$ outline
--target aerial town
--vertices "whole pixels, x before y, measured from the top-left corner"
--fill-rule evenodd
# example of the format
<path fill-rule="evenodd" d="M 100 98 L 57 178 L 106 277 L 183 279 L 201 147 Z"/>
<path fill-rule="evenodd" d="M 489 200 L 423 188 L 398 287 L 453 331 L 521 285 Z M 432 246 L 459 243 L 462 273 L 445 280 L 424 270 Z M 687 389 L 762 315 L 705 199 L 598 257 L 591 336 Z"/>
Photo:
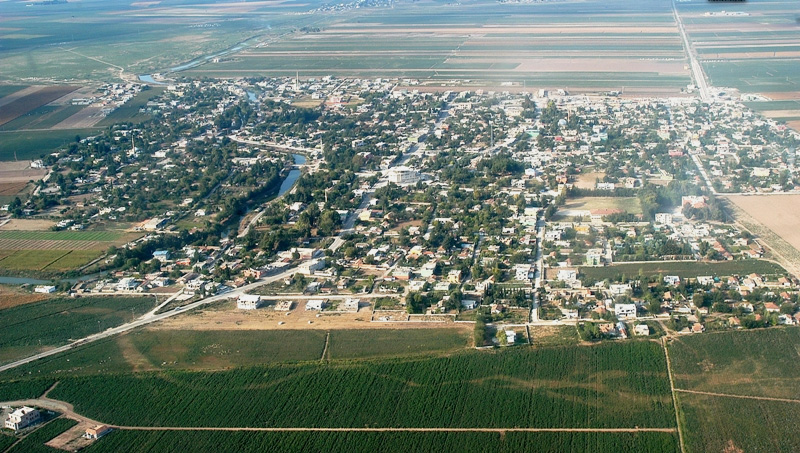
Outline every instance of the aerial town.
<path fill-rule="evenodd" d="M 276 324 L 302 320 L 277 315 L 299 310 L 316 313 L 306 322 L 325 328 L 335 323 L 475 322 L 477 346 L 530 342 L 530 326 L 572 323 L 585 340 L 655 335 L 665 330 L 687 333 L 799 323 L 797 279 L 780 265 L 748 229 L 727 215 L 719 194 L 792 193 L 800 180 L 794 159 L 799 134 L 751 112 L 729 95 L 706 105 L 691 97 L 659 99 L 574 95 L 564 92 L 442 91 L 423 89 L 412 79 L 344 79 L 326 77 L 172 82 L 141 110 L 153 113 L 154 121 L 138 127 L 115 126 L 104 134 L 85 138 L 32 164 L 47 170 L 29 200 L 2 206 L 15 219 L 46 218 L 55 220 L 54 230 L 96 230 L 124 222 L 136 239 L 113 247 L 87 267 L 98 278 L 36 286 L 35 292 L 63 292 L 75 297 L 90 294 L 155 294 L 161 313 L 220 299 L 233 301 L 228 309 L 270 311 Z"/>

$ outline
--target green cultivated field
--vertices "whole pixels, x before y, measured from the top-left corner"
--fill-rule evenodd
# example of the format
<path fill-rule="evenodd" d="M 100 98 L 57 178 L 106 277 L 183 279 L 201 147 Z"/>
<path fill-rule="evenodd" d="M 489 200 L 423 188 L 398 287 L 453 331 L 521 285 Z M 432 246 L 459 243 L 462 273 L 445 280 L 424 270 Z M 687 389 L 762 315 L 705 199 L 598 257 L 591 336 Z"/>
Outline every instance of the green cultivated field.
<path fill-rule="evenodd" d="M 733 331 L 681 337 L 670 343 L 670 355 L 676 388 L 697 391 L 757 397 L 783 398 L 800 402 L 800 364 L 797 359 L 800 342 L 800 329 L 793 327 L 738 331 Z M 740 451 L 789 452 L 800 451 L 800 403 L 740 398 L 677 392 L 687 450 L 693 452 L 716 451 Z"/>
<path fill-rule="evenodd" d="M 119 342 L 126 346 L 128 342 L 134 346 L 137 353 L 145 357 L 150 366 L 179 369 L 218 369 L 259 365 L 276 362 L 307 361 L 319 360 L 323 351 L 325 339 L 325 332 L 316 330 L 300 331 L 227 331 L 197 331 L 147 330 L 128 334 L 129 342 L 121 338 Z"/>
<path fill-rule="evenodd" d="M 141 315 L 155 305 L 155 297 L 84 297 L 75 299 L 61 298 L 50 299 L 0 310 L 0 360 L 9 361 L 26 355 L 32 351 L 64 344 L 70 339 L 77 339 L 121 324 L 132 319 L 133 314 Z"/>
<path fill-rule="evenodd" d="M 668 433 L 526 433 L 510 432 L 503 435 L 499 433 L 469 432 L 450 433 L 446 432 L 322 432 L 312 433 L 294 432 L 280 433 L 258 432 L 189 432 L 115 431 L 87 449 L 87 453 L 126 451 L 132 453 L 154 451 L 178 451 L 188 446 L 199 451 L 234 452 L 238 453 L 259 452 L 311 451 L 384 452 L 430 452 L 434 451 L 511 453 L 515 452 L 534 451 L 538 453 L 562 453 L 568 451 L 627 451 L 641 453 L 666 453 L 678 451 L 676 436 Z"/>
<path fill-rule="evenodd" d="M 25 86 L 17 85 L 0 85 L 0 98 L 7 96 L 16 92 L 24 88 L 26 88 Z"/>
<path fill-rule="evenodd" d="M 0 451 L 4 451 L 18 440 L 17 438 L 7 433 L 3 432 L 1 433 L 0 434 Z"/>
<path fill-rule="evenodd" d="M 77 412 L 108 423 L 147 426 L 318 426 L 341 427 L 373 426 L 432 427 L 501 427 L 520 426 L 543 427 L 673 427 L 674 418 L 663 353 L 656 342 L 632 342 L 579 347 L 532 350 L 526 348 L 488 354 L 474 351 L 449 357 L 412 360 L 388 360 L 358 363 L 278 365 L 209 373 L 187 372 L 141 373 L 134 375 L 59 376 L 60 383 L 49 396 L 74 403 Z M 240 411 L 241 407 L 256 407 L 260 410 Z"/>
<path fill-rule="evenodd" d="M 331 332 L 328 354 L 330 359 L 352 359 L 359 358 L 410 355 L 456 351 L 468 347 L 470 340 L 470 333 L 457 329 L 408 329 L 386 330 L 370 329 L 368 330 L 337 330 Z"/>
<path fill-rule="evenodd" d="M 164 88 L 160 87 L 156 87 L 148 90 L 142 91 L 136 95 L 133 99 L 129 100 L 125 105 L 115 110 L 96 125 L 99 127 L 104 127 L 123 122 L 128 122 L 135 123 L 147 120 L 151 116 L 147 113 L 141 113 L 139 109 L 146 106 L 147 102 L 164 92 Z"/>
<path fill-rule="evenodd" d="M 691 278 L 708 275 L 713 276 L 747 275 L 754 272 L 766 275 L 783 275 L 787 272 L 778 265 L 769 261 L 761 260 L 734 260 L 736 261 L 706 262 L 673 262 L 651 263 L 634 263 L 618 264 L 602 267 L 580 267 L 580 273 L 584 275 L 587 280 L 593 281 L 601 281 L 607 278 L 612 279 L 624 275 L 628 278 L 637 278 L 640 268 L 645 276 L 664 275 L 676 275 L 682 278 Z"/>
<path fill-rule="evenodd" d="M 732 394 L 796 399 L 800 399 L 800 363 L 797 359 L 797 352 L 800 348 L 800 328 L 770 328 L 761 330 L 723 332 L 681 337 L 671 343 L 670 350 L 676 387 L 685 389 Z"/>
<path fill-rule="evenodd" d="M 750 400 L 679 393 L 678 398 L 686 427 L 683 431 L 687 452 L 800 452 L 800 408 L 798 403 Z"/>
<path fill-rule="evenodd" d="M 71 130 L 53 130 L 37 131 L 34 133 L 23 131 L 0 132 L 0 161 L 36 159 L 60 147 L 68 144 L 74 142 L 76 135 L 82 138 L 98 134 L 99 129 L 73 129 Z"/>

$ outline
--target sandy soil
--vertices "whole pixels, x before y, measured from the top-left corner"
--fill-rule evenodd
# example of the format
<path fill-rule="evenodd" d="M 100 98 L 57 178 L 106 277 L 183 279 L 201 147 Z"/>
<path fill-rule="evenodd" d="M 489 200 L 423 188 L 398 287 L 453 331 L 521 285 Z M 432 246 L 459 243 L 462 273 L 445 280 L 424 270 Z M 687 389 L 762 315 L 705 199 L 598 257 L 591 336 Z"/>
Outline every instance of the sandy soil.
<path fill-rule="evenodd" d="M 64 129 L 74 129 L 89 128 L 94 126 L 105 117 L 102 113 L 104 107 L 100 105 L 91 105 L 84 108 L 67 118 L 52 127 L 53 130 Z"/>
<path fill-rule="evenodd" d="M 458 324 L 451 322 L 371 322 L 372 308 L 362 305 L 358 313 L 322 313 L 305 310 L 305 302 L 294 303 L 293 310 L 286 312 L 278 312 L 269 307 L 263 307 L 257 310 L 239 310 L 235 308 L 235 302 L 231 301 L 197 313 L 191 313 L 186 316 L 172 317 L 152 325 L 151 329 L 204 330 L 287 330 L 310 329 L 318 330 L 345 329 L 364 329 L 435 328 L 450 327 L 472 329 L 472 324 Z"/>
<path fill-rule="evenodd" d="M 768 92 L 766 93 L 761 93 L 765 96 L 773 100 L 793 100 L 800 99 L 800 92 Z"/>
<path fill-rule="evenodd" d="M 0 230 L 34 231 L 48 231 L 56 222 L 48 220 L 24 219 L 11 219 L 9 222 L 0 227 Z"/>
<path fill-rule="evenodd" d="M 21 161 L 19 162 L 4 162 L 0 163 L 0 183 L 12 183 L 27 182 L 31 180 L 37 181 L 43 178 L 47 173 L 47 169 L 30 169 L 30 161 Z"/>
<path fill-rule="evenodd" d="M 17 194 L 23 190 L 26 186 L 28 182 L 15 182 L 13 183 L 0 183 L 0 195 L 5 196 L 12 196 Z"/>
<path fill-rule="evenodd" d="M 0 285 L 0 309 L 5 309 L 20 305 L 36 302 L 47 298 L 46 295 L 39 293 L 26 293 L 21 291 L 14 287 L 4 286 Z"/>
<path fill-rule="evenodd" d="M 582 189 L 595 189 L 596 185 L 596 180 L 602 181 L 603 177 L 605 176 L 605 172 L 592 172 L 578 175 L 575 186 Z"/>
<path fill-rule="evenodd" d="M 727 198 L 755 219 L 771 230 L 796 249 L 800 250 L 800 212 L 800 195 L 769 195 L 767 196 L 728 196 Z"/>
<path fill-rule="evenodd" d="M 766 110 L 761 112 L 765 116 L 769 118 L 790 118 L 788 117 L 800 118 L 800 110 Z"/>
<path fill-rule="evenodd" d="M 795 120 L 793 121 L 788 121 L 787 124 L 788 126 L 796 131 L 800 132 L 800 120 Z"/>

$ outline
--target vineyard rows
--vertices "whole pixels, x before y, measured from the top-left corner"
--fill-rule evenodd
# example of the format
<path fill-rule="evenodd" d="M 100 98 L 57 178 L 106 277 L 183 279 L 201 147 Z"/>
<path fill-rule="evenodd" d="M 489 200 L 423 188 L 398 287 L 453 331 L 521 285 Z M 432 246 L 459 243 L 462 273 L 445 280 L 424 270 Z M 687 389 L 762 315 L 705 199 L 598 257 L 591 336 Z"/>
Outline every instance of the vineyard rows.
<path fill-rule="evenodd" d="M 112 424 L 134 426 L 331 427 L 600 427 L 606 428 L 645 427 L 674 427 L 674 415 L 663 352 L 655 342 L 633 341 L 590 347 L 570 347 L 535 350 L 523 349 L 486 354 L 473 352 L 440 358 L 325 364 L 288 364 L 213 372 L 170 372 L 90 376 L 62 378 L 49 397 L 74 403 L 77 413 Z"/>

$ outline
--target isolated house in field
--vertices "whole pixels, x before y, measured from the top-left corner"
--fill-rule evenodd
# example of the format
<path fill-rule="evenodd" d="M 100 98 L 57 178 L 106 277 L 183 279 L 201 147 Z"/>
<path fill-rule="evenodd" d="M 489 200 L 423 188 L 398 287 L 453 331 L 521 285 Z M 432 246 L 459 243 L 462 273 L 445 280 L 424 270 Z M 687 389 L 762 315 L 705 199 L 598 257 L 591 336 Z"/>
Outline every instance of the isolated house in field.
<path fill-rule="evenodd" d="M 260 307 L 261 303 L 261 298 L 257 295 L 253 295 L 241 294 L 237 299 L 237 308 L 247 310 L 254 310 Z"/>
<path fill-rule="evenodd" d="M 87 428 L 84 435 L 87 438 L 96 440 L 111 432 L 111 428 L 106 425 L 98 425 L 93 427 Z"/>
<path fill-rule="evenodd" d="M 650 330 L 648 325 L 644 324 L 639 324 L 634 326 L 634 331 L 635 335 L 642 336 L 649 336 L 650 334 Z"/>
<path fill-rule="evenodd" d="M 507 344 L 515 344 L 516 340 L 516 332 L 512 330 L 508 330 L 504 331 L 505 336 L 506 334 Z"/>
<path fill-rule="evenodd" d="M 18 431 L 39 422 L 41 418 L 39 411 L 33 408 L 26 406 L 20 408 L 15 410 L 9 414 L 8 419 L 4 422 L 4 427 L 14 431 Z"/>

